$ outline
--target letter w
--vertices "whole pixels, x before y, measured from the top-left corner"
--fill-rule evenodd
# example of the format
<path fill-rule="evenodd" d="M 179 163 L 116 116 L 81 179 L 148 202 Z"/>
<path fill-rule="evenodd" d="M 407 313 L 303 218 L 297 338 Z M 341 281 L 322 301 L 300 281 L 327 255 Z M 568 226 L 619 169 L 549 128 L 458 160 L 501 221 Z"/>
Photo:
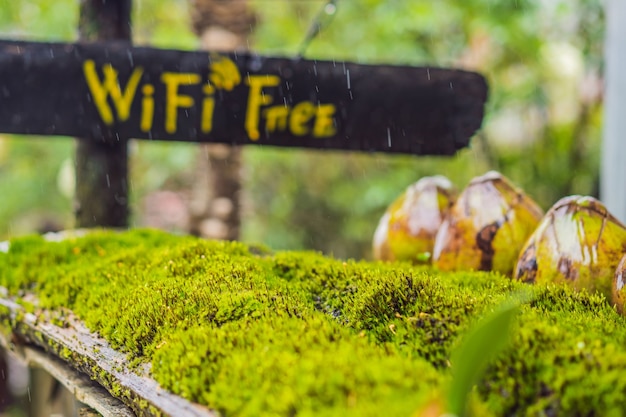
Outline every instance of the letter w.
<path fill-rule="evenodd" d="M 130 115 L 130 109 L 140 80 L 144 69 L 140 67 L 135 68 L 123 92 L 119 84 L 118 73 L 111 64 L 107 64 L 103 65 L 102 70 L 104 76 L 102 81 L 98 76 L 94 60 L 85 60 L 83 67 L 84 75 L 95 104 L 104 123 L 108 125 L 112 124 L 114 120 L 111 108 L 107 102 L 107 97 L 110 96 L 116 110 L 119 121 L 124 121 L 128 119 Z"/>

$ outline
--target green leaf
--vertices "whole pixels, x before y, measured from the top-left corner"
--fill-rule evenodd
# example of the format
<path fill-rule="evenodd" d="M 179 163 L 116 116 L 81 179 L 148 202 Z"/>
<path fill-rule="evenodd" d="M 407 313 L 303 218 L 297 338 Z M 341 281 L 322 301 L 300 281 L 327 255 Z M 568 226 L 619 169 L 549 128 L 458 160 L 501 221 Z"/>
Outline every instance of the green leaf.
<path fill-rule="evenodd" d="M 508 344 L 511 327 L 515 318 L 519 311 L 521 302 L 530 298 L 524 293 L 519 296 L 513 296 L 502 304 L 493 312 L 478 323 L 475 328 L 471 330 L 453 353 L 451 359 L 453 370 L 453 379 L 448 395 L 448 410 L 452 415 L 461 416 L 465 415 L 468 395 L 485 370 L 489 362 L 493 360 Z"/>

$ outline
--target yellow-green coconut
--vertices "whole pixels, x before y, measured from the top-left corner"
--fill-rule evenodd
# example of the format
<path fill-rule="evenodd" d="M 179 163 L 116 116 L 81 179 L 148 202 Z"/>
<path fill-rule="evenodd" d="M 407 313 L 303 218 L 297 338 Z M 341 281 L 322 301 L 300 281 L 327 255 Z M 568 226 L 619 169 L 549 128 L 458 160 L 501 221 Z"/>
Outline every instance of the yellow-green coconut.
<path fill-rule="evenodd" d="M 454 201 L 456 194 L 452 183 L 442 175 L 423 178 L 408 187 L 405 192 L 390 205 L 380 220 L 373 239 L 373 255 L 375 259 L 388 261 L 403 260 L 418 263 L 429 262 L 432 254 L 435 236 L 439 227 Z"/>
<path fill-rule="evenodd" d="M 515 271 L 515 278 L 528 283 L 565 283 L 576 289 L 585 289 L 591 292 L 598 291 L 611 301 L 613 281 L 616 269 L 626 249 L 626 226 L 609 213 L 605 206 L 593 197 L 575 195 L 562 198 L 549 210 L 521 252 Z"/>
<path fill-rule="evenodd" d="M 433 264 L 441 270 L 492 270 L 510 276 L 521 249 L 541 219 L 543 213 L 540 207 L 520 189 L 515 186 L 499 172 L 491 171 L 484 175 L 474 178 L 463 191 L 442 224 L 436 236 L 433 254 Z"/>

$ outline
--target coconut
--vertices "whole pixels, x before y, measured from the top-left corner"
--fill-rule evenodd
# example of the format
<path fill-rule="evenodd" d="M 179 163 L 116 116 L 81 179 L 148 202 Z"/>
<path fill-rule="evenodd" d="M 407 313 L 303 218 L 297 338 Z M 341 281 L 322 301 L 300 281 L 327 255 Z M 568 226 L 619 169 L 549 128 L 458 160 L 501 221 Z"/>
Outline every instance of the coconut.
<path fill-rule="evenodd" d="M 624 255 L 620 261 L 617 268 L 615 272 L 612 288 L 612 301 L 620 314 L 624 315 L 624 309 L 626 298 L 626 289 L 624 288 L 626 283 L 626 255 Z"/>
<path fill-rule="evenodd" d="M 575 195 L 562 198 L 549 210 L 522 250 L 515 271 L 515 278 L 528 283 L 565 283 L 577 289 L 585 289 L 591 292 L 598 291 L 610 299 L 616 269 L 626 249 L 626 227 L 611 214 L 601 202 L 592 197 Z"/>
<path fill-rule="evenodd" d="M 456 194 L 452 183 L 446 178 L 442 176 L 423 177 L 408 187 L 405 192 L 390 205 L 380 220 L 373 239 L 373 254 L 375 259 L 388 261 L 397 260 L 405 260 L 417 263 L 429 262 L 433 249 L 435 236 L 442 221 L 452 205 Z"/>
<path fill-rule="evenodd" d="M 463 191 L 442 223 L 436 236 L 433 255 L 433 264 L 442 270 L 493 270 L 511 276 L 520 250 L 539 222 L 543 214 L 541 208 L 520 189 L 515 186 L 499 172 L 491 171 L 484 175 L 473 179 Z"/>

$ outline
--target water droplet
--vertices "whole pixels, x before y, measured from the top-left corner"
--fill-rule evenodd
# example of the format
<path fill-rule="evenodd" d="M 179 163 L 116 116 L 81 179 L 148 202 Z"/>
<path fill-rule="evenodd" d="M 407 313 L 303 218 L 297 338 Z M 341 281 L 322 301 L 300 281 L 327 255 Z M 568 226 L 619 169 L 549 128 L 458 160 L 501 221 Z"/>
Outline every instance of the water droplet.
<path fill-rule="evenodd" d="M 254 72 L 258 72 L 262 67 L 262 61 L 260 57 L 256 55 L 252 57 L 252 58 L 249 62 L 249 69 Z"/>

